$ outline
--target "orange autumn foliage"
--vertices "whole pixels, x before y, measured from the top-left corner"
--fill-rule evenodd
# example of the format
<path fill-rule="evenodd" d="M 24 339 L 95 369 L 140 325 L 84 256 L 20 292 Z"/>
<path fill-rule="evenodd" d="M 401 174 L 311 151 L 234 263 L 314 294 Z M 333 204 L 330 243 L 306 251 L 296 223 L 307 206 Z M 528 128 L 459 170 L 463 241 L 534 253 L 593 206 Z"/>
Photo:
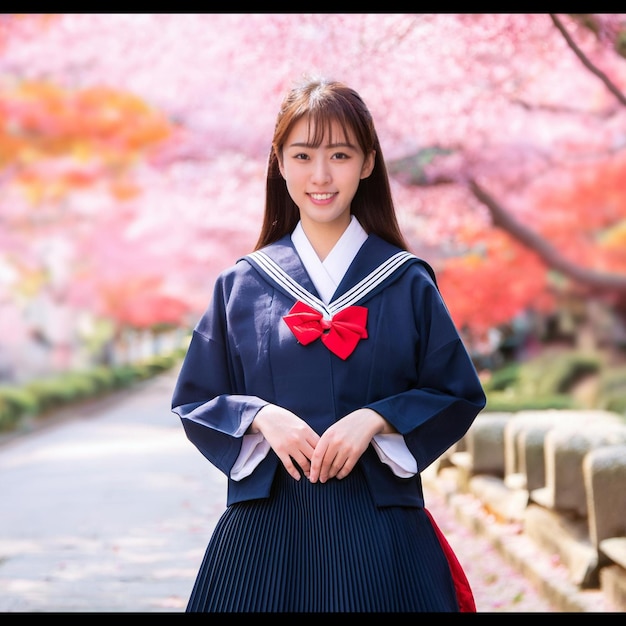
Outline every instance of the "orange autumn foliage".
<path fill-rule="evenodd" d="M 474 251 L 466 255 L 447 259 L 439 272 L 439 284 L 456 324 L 460 329 L 468 325 L 478 331 L 485 331 L 491 327 L 506 323 L 529 307 L 539 311 L 548 311 L 555 305 L 547 285 L 545 268 L 533 253 L 517 244 L 501 232 L 492 231 Z"/>
<path fill-rule="evenodd" d="M 139 97 L 102 86 L 73 91 L 45 82 L 25 82 L 0 90 L 0 168 L 5 168 L 5 177 L 22 187 L 33 203 L 45 199 L 56 199 L 74 189 L 90 185 L 105 179 L 111 180 L 115 193 L 120 197 L 132 196 L 136 191 L 124 176 L 138 159 L 172 135 L 173 127 L 163 113 L 151 107 Z"/>
<path fill-rule="evenodd" d="M 586 164 L 570 171 L 566 179 L 557 185 L 543 186 L 537 193 L 537 215 L 542 233 L 564 252 L 569 258 L 590 268 L 609 272 L 626 273 L 626 183 L 626 154 L 615 153 L 590 165 Z"/>

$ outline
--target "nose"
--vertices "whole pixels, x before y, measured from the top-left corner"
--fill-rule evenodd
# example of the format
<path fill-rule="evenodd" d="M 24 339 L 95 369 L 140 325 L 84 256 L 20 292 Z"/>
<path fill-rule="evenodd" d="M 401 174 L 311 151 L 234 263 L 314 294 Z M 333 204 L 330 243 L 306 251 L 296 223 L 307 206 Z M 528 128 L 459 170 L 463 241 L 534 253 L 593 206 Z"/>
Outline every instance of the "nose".
<path fill-rule="evenodd" d="M 331 176 L 330 169 L 328 165 L 324 159 L 319 159 L 314 165 L 312 176 L 312 182 L 317 185 L 323 185 L 328 184 L 331 180 Z"/>

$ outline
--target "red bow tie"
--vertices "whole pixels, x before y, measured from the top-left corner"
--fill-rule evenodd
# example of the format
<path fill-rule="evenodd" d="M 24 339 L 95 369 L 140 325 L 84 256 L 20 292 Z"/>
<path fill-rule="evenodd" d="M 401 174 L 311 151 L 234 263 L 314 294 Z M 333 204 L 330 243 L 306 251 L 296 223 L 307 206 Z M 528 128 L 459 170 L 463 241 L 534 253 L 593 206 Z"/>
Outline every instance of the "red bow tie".
<path fill-rule="evenodd" d="M 297 301 L 287 315 L 283 317 L 288 326 L 301 344 L 306 345 L 321 337 L 322 341 L 329 350 L 344 360 L 353 352 L 359 340 L 368 336 L 366 326 L 368 310 L 364 307 L 353 305 L 338 312 L 329 320 L 324 319 L 322 314 L 303 302 Z"/>

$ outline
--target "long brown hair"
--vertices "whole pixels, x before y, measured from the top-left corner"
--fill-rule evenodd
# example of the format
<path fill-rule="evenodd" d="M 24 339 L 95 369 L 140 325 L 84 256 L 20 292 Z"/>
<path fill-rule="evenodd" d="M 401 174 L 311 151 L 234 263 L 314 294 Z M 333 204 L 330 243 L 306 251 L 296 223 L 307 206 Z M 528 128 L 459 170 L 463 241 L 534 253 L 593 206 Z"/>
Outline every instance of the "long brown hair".
<path fill-rule="evenodd" d="M 333 122 L 338 123 L 346 136 L 352 130 L 362 151 L 366 155 L 375 150 L 375 164 L 370 176 L 361 180 L 351 204 L 351 211 L 368 234 L 374 233 L 390 243 L 406 250 L 408 246 L 399 228 L 390 188 L 387 170 L 371 114 L 359 94 L 341 82 L 322 78 L 312 78 L 295 85 L 283 100 L 277 119 L 267 169 L 265 210 L 261 232 L 255 250 L 274 242 L 293 231 L 299 219 L 299 210 L 289 195 L 286 184 L 279 171 L 279 160 L 285 141 L 294 125 L 305 116 L 314 132 L 311 143 L 314 147 L 319 146 L 326 133 L 330 133 Z"/>

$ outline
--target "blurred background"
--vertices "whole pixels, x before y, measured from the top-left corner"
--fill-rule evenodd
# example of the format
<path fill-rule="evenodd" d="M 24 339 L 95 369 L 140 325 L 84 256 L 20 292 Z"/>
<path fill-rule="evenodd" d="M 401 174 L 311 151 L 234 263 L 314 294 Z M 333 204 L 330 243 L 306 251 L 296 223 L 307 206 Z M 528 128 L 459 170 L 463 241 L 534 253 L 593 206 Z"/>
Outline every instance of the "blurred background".
<path fill-rule="evenodd" d="M 65 397 L 100 391 L 138 363 L 180 355 L 190 331 L 208 303 L 216 275 L 254 247 L 262 222 L 266 165 L 276 116 L 284 91 L 305 74 L 324 74 L 346 82 L 362 94 L 373 115 L 390 172 L 401 225 L 414 252 L 434 265 L 445 300 L 485 382 L 489 409 L 595 407 L 626 414 L 626 14 L 160 14 L 0 14 L 0 429 L 14 424 L 18 412 L 38 410 L 43 401 L 42 380 L 66 385 Z"/>

